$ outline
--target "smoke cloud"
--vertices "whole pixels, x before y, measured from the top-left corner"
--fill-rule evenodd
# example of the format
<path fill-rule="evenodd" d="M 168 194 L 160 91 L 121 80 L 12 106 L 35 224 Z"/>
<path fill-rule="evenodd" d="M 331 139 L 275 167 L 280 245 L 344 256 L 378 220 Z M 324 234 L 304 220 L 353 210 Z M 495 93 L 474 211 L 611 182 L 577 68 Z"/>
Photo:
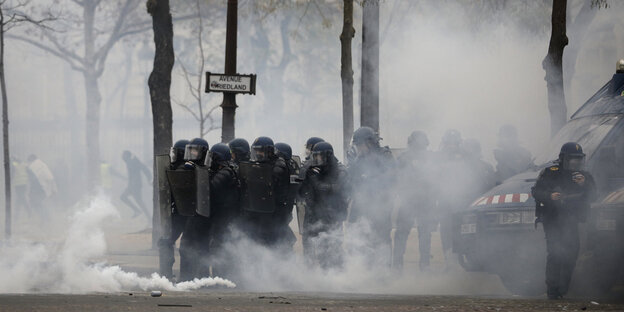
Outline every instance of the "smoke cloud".
<path fill-rule="evenodd" d="M 103 262 L 93 261 L 106 253 L 106 242 L 101 227 L 103 222 L 119 219 L 119 213 L 106 197 L 100 196 L 91 201 L 88 206 L 76 211 L 72 217 L 65 239 L 61 244 L 43 243 L 24 241 L 6 241 L 0 248 L 0 276 L 4 276 L 0 283 L 0 293 L 25 293 L 30 292 L 63 293 L 111 292 L 135 290 L 160 290 L 177 291 L 192 290 L 212 286 L 223 286 L 233 289 L 236 285 L 230 281 L 219 278 L 206 278 L 175 284 L 155 273 L 148 277 L 140 277 L 137 273 L 124 271 L 118 266 L 111 266 Z"/>

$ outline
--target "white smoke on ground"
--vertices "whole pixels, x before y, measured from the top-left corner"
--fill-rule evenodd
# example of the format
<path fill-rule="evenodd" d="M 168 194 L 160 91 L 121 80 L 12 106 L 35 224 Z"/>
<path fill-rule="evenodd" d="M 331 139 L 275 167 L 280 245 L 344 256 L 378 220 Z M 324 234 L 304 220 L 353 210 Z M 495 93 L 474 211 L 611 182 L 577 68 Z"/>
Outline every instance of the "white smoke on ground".
<path fill-rule="evenodd" d="M 102 257 L 106 251 L 105 235 L 101 228 L 103 222 L 119 218 L 119 213 L 107 198 L 100 196 L 93 199 L 86 208 L 80 209 L 73 215 L 64 240 L 61 244 L 48 244 L 25 241 L 6 241 L 0 248 L 0 277 L 0 293 L 26 293 L 30 292 L 63 293 L 113 292 L 135 290 L 153 290 L 182 291 L 214 286 L 237 287 L 233 282 L 220 278 L 203 278 L 176 284 L 155 273 L 148 277 L 140 277 L 137 273 L 124 271 L 121 267 L 92 260 Z"/>

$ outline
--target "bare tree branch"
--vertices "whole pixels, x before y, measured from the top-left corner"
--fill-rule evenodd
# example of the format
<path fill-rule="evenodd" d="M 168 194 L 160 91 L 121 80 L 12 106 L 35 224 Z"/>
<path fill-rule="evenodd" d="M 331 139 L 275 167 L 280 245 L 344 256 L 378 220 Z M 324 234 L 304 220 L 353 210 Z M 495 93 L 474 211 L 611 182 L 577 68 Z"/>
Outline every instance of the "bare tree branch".
<path fill-rule="evenodd" d="M 6 38 L 12 39 L 24 42 L 32 45 L 52 54 L 66 61 L 71 67 L 73 69 L 80 72 L 84 72 L 84 68 L 80 65 L 83 63 L 77 64 L 73 58 L 69 58 L 67 55 L 63 54 L 55 49 L 46 45 L 41 43 L 41 42 L 19 36 L 15 36 L 7 33 Z"/>
<path fill-rule="evenodd" d="M 174 99 L 172 99 L 172 101 L 190 113 L 197 121 L 201 121 L 201 118 L 187 105 L 180 102 Z"/>
<path fill-rule="evenodd" d="M 104 45 L 95 53 L 96 67 L 96 75 L 99 76 L 103 73 L 107 57 L 110 50 L 114 45 L 121 37 L 119 36 L 121 32 L 125 22 L 128 15 L 133 9 L 131 6 L 133 4 L 137 5 L 139 1 L 126 0 L 115 23 L 115 26 L 108 39 Z M 100 0 L 97 0 L 98 5 Z"/>

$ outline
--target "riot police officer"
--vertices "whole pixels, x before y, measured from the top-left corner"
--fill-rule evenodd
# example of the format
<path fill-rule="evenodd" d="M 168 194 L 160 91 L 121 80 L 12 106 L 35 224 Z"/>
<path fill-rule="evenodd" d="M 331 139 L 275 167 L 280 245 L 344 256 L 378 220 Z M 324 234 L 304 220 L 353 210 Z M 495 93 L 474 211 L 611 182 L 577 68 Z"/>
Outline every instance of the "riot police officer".
<path fill-rule="evenodd" d="M 481 145 L 477 139 L 465 139 L 462 145 L 462 149 L 464 154 L 464 158 L 467 164 L 467 168 L 470 173 L 473 182 L 467 186 L 468 188 L 467 193 L 470 200 L 475 199 L 496 185 L 496 175 L 492 165 L 482 159 L 482 152 Z"/>
<path fill-rule="evenodd" d="M 468 163 L 465 158 L 466 154 L 463 148 L 463 140 L 459 131 L 454 129 L 449 129 L 444 134 L 441 141 L 440 148 L 436 156 L 436 165 L 437 175 L 435 192 L 437 199 L 436 217 L 440 223 L 440 229 L 441 241 L 446 263 L 446 269 L 450 269 L 451 265 L 456 263 L 451 251 L 453 231 L 453 213 L 468 207 L 470 203 L 475 198 L 471 198 L 470 185 L 474 182 L 469 167 Z"/>
<path fill-rule="evenodd" d="M 401 201 L 397 211 L 396 228 L 394 237 L 393 260 L 393 268 L 400 271 L 403 266 L 403 259 L 409 234 L 416 220 L 418 233 L 420 261 L 419 268 L 425 271 L 429 266 L 431 255 L 431 234 L 437 226 L 434 216 L 435 199 L 432 193 L 433 187 L 433 174 L 431 166 L 432 155 L 427 149 L 429 142 L 426 134 L 422 131 L 413 131 L 407 139 L 407 150 L 398 157 L 399 172 L 398 177 L 398 189 Z"/>
<path fill-rule="evenodd" d="M 251 162 L 239 162 L 239 177 L 241 181 L 242 195 L 242 204 L 241 226 L 243 231 L 253 240 L 264 246 L 280 249 L 285 252 L 290 252 L 296 239 L 289 226 L 292 216 L 292 206 L 288 206 L 288 195 L 290 180 L 289 172 L 285 161 L 276 155 L 274 143 L 270 138 L 262 136 L 257 138 L 251 146 Z"/>
<path fill-rule="evenodd" d="M 245 139 L 241 138 L 236 138 L 231 141 L 228 144 L 231 153 L 232 161 L 236 166 L 243 161 L 249 161 L 250 157 L 250 148 L 249 144 Z"/>
<path fill-rule="evenodd" d="M 392 206 L 389 191 L 394 182 L 394 159 L 388 147 L 380 147 L 378 134 L 371 127 L 361 127 L 354 132 L 352 142 L 356 152 L 355 159 L 349 164 L 348 171 L 350 182 L 352 204 L 348 219 L 351 230 L 358 227 L 369 228 L 359 233 L 366 244 L 365 248 L 360 248 L 359 252 L 363 251 L 369 266 L 383 266 L 390 267 L 391 249 L 391 234 L 392 226 L 391 222 Z"/>
<path fill-rule="evenodd" d="M 520 145 L 516 128 L 511 125 L 504 125 L 499 128 L 497 147 L 493 152 L 497 163 L 496 167 L 497 181 L 501 182 L 510 177 L 519 173 L 523 172 L 533 166 L 531 158 L 531 153 L 525 148 Z"/>
<path fill-rule="evenodd" d="M 342 265 L 342 222 L 346 220 L 348 202 L 345 188 L 346 178 L 346 170 L 338 161 L 334 155 L 333 148 L 328 142 L 320 142 L 315 144 L 312 150 L 310 161 L 310 166 L 307 170 L 300 190 L 301 198 L 306 204 L 305 218 L 303 222 L 303 232 L 306 260 L 311 264 L 318 264 L 323 270 Z"/>
<path fill-rule="evenodd" d="M 235 219 L 239 212 L 239 183 L 235 172 L 230 163 L 231 157 L 230 149 L 227 144 L 219 143 L 212 146 L 206 159 L 206 166 L 209 170 L 210 182 L 209 181 L 210 203 L 210 215 L 208 220 L 210 232 L 210 262 L 212 265 L 212 275 L 230 279 L 233 272 L 232 268 L 234 258 L 230 250 L 226 250 L 225 245 L 231 238 L 231 228 Z"/>
<path fill-rule="evenodd" d="M 315 144 L 320 142 L 324 142 L 324 139 L 323 139 L 319 137 L 311 137 L 306 141 L 305 148 L 305 159 L 306 161 L 310 159 L 312 151 L 313 148 Z"/>
<path fill-rule="evenodd" d="M 176 208 L 175 199 L 171 196 L 171 233 L 165 233 L 158 243 L 159 249 L 160 274 L 171 279 L 173 276 L 172 267 L 175 261 L 174 254 L 174 247 L 175 243 L 182 233 L 188 219 L 189 218 L 180 214 Z M 179 140 L 171 147 L 169 156 L 170 160 L 169 170 L 178 170 L 184 163 L 184 156 L 186 145 L 191 141 L 187 140 Z"/>
<path fill-rule="evenodd" d="M 559 299 L 567 293 L 569 285 L 578 255 L 580 242 L 578 226 L 579 222 L 585 222 L 589 211 L 590 203 L 595 199 L 595 184 L 592 175 L 588 172 L 583 170 L 585 155 L 580 144 L 573 142 L 568 142 L 561 147 L 559 158 L 555 164 L 542 170 L 532 190 L 536 203 L 536 224 L 542 222 L 546 238 L 547 251 L 546 274 L 547 295 L 549 299 Z"/>
<path fill-rule="evenodd" d="M 209 267 L 207 260 L 210 239 L 209 235 L 210 229 L 210 224 L 208 218 L 195 213 L 187 222 L 181 239 L 180 246 L 181 261 L 180 266 L 180 281 L 187 281 L 197 277 L 205 277 L 210 276 Z M 208 151 L 209 147 L 206 140 L 199 138 L 194 138 L 186 145 L 184 157 L 185 162 L 183 166 L 184 170 L 194 170 L 196 174 L 203 169 Z M 200 185 L 194 185 L 197 191 L 201 190 Z M 199 209 L 199 203 L 195 203 Z"/>

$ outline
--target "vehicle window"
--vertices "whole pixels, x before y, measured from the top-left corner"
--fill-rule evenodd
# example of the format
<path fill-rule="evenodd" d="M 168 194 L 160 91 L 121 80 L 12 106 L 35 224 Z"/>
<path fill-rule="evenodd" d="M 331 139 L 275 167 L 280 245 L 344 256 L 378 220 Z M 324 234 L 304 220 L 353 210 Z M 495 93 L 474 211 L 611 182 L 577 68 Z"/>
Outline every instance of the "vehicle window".
<path fill-rule="evenodd" d="M 534 163 L 538 165 L 543 165 L 557 158 L 562 145 L 567 142 L 576 142 L 581 145 L 588 159 L 591 158 L 595 150 L 613 127 L 621 118 L 617 115 L 607 115 L 605 116 L 594 116 L 581 118 L 569 121 L 551 140 L 547 147 L 543 149 L 541 153 L 536 156 Z"/>

